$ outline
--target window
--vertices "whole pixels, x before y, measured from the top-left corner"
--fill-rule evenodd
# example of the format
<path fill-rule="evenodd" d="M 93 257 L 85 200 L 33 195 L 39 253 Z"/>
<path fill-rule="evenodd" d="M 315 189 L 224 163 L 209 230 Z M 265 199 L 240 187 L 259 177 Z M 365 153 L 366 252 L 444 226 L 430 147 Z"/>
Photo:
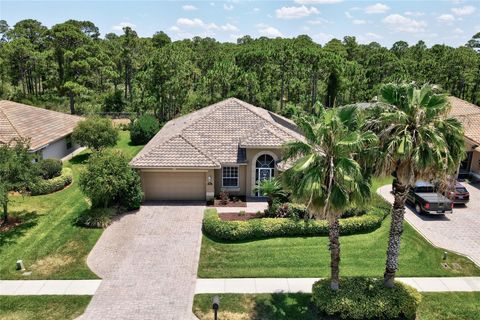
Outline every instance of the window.
<path fill-rule="evenodd" d="M 222 170 L 222 186 L 225 187 L 237 187 L 239 186 L 238 179 L 238 167 L 223 167 Z"/>
<path fill-rule="evenodd" d="M 66 138 L 66 148 L 67 150 L 71 149 L 73 145 L 72 143 L 72 139 L 71 135 L 68 135 Z"/>

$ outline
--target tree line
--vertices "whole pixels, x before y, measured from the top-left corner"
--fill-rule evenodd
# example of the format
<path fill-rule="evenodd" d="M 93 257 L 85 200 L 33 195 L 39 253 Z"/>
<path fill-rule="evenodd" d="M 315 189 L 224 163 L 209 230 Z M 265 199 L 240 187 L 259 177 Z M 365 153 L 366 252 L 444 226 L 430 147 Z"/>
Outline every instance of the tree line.
<path fill-rule="evenodd" d="M 234 96 L 258 106 L 287 115 L 300 110 L 310 112 L 318 104 L 331 107 L 374 99 L 381 85 L 390 82 L 436 83 L 445 92 L 477 104 L 480 99 L 480 33 L 475 34 L 468 43 L 457 48 L 441 44 L 428 48 L 422 40 L 412 46 L 404 41 L 397 41 L 389 49 L 377 43 L 359 44 L 353 36 L 331 40 L 322 47 L 305 34 L 289 39 L 281 38 L 271 39 L 263 37 L 257 39 L 247 36 L 238 39 L 236 43 L 222 43 L 207 37 L 172 41 L 166 33 L 159 31 L 151 37 L 140 37 L 131 27 L 125 27 L 121 36 L 110 32 L 102 38 L 98 27 L 90 21 L 69 20 L 48 28 L 37 20 L 27 19 L 10 26 L 5 20 L 0 20 L 0 94 L 1 98 L 77 113 L 119 112 L 152 113 L 162 122 L 228 97 Z"/>

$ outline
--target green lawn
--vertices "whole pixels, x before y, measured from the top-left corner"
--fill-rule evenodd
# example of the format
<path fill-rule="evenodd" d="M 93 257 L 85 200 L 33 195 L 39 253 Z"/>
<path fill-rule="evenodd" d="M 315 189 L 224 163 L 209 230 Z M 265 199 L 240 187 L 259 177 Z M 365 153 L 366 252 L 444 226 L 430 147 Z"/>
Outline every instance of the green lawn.
<path fill-rule="evenodd" d="M 198 272 L 199 277 L 206 278 L 277 277 L 325 277 L 329 275 L 329 268 L 330 258 L 328 248 L 328 237 L 302 237 L 278 238 L 232 243 L 217 241 L 204 235 L 202 241 L 202 246 Z M 442 266 L 443 249 L 435 248 L 429 243 L 409 225 L 405 223 L 399 265 L 398 276 L 465 276 L 480 275 L 480 268 L 476 267 L 469 259 L 452 253 L 448 254 L 447 267 Z M 371 233 L 341 237 L 341 276 L 382 276 L 384 269 L 390 220 L 388 216 L 380 228 Z M 375 188 L 381 185 L 392 182 L 389 177 L 373 183 Z"/>
<path fill-rule="evenodd" d="M 260 294 L 256 295 L 248 294 L 224 294 L 220 295 L 220 306 L 219 319 L 225 319 L 244 320 L 251 319 L 276 320 L 297 319 L 295 320 L 333 319 L 316 316 L 311 303 L 311 294 L 279 294 Z M 424 293 L 423 297 L 417 313 L 417 320 L 471 320 L 480 319 L 480 293 Z M 193 313 L 201 320 L 208 320 L 213 319 L 213 314 L 211 308 L 213 294 L 201 294 L 194 297 Z"/>
<path fill-rule="evenodd" d="M 11 320 L 31 320 L 35 319 L 50 320 L 60 320 L 74 319 L 82 314 L 91 299 L 91 296 L 0 296 L 0 319 Z"/>
<path fill-rule="evenodd" d="M 74 181 L 71 186 L 61 191 L 49 195 L 30 197 L 15 196 L 11 198 L 10 211 L 12 215 L 21 216 L 24 221 L 22 225 L 7 232 L 0 234 L 0 279 L 81 279 L 98 278 L 95 274 L 91 272 L 86 264 L 86 257 L 102 233 L 101 229 L 91 229 L 79 227 L 74 224 L 76 217 L 84 210 L 88 210 L 88 204 L 78 187 L 77 182 L 82 164 L 88 157 L 89 152 L 84 152 L 65 164 L 73 169 Z M 138 152 L 143 146 L 129 146 L 129 132 L 120 132 L 120 140 L 117 147 L 122 150 L 130 157 Z M 22 258 L 28 271 L 33 273 L 28 276 L 24 276 L 19 272 L 15 270 L 15 262 Z"/>

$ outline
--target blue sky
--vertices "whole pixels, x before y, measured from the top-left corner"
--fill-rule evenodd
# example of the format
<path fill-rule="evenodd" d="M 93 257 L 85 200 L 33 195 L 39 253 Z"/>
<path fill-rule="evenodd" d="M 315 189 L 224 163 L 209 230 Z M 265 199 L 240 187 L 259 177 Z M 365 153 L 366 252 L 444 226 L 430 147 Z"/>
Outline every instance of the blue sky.
<path fill-rule="evenodd" d="M 23 19 L 30 18 L 37 19 L 49 27 L 66 19 L 90 20 L 99 27 L 102 35 L 111 32 L 122 33 L 122 26 L 130 26 L 137 31 L 140 36 L 150 36 L 157 31 L 163 30 L 174 39 L 190 38 L 194 36 L 210 36 L 222 41 L 234 41 L 243 35 L 274 37 L 278 36 L 291 37 L 306 33 L 322 45 L 333 37 L 341 39 L 346 35 L 354 35 L 361 44 L 376 41 L 388 47 L 397 40 L 404 40 L 412 44 L 422 39 L 429 45 L 440 43 L 456 46 L 465 44 L 475 32 L 480 32 L 480 0 L 472 1 L 464 0 L 426 1 L 417 0 L 407 1 L 400 0 L 392 1 L 303 0 L 279 1 L 244 1 L 240 0 L 222 1 L 89 1 L 10 1 L 0 0 L 0 19 L 4 19 L 11 25 Z"/>

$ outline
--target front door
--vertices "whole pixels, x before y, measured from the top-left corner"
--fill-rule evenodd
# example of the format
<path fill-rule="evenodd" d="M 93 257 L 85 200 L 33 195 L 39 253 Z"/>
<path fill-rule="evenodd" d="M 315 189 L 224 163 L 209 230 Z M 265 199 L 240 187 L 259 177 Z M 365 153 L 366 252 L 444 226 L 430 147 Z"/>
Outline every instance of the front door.
<path fill-rule="evenodd" d="M 272 168 L 258 168 L 257 171 L 257 179 L 256 183 L 258 184 L 263 181 L 266 180 L 270 180 L 272 177 Z M 256 196 L 261 196 L 257 191 Z"/>

